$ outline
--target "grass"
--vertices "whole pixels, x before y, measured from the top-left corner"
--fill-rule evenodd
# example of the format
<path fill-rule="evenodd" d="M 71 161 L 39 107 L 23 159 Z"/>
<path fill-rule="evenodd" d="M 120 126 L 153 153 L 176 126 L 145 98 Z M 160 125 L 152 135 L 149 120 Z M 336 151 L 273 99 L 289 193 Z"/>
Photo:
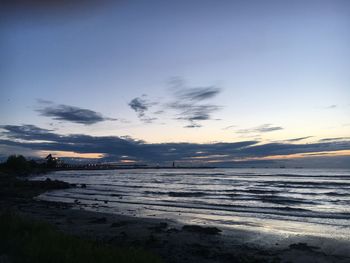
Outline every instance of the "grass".
<path fill-rule="evenodd" d="M 57 230 L 52 226 L 42 222 L 25 219 L 10 213 L 2 213 L 0 216 L 0 256 L 5 255 L 10 258 L 10 262 L 33 263 L 78 263 L 82 262 L 87 263 L 91 263 L 95 262 L 102 263 L 135 263 L 152 262 L 156 263 L 161 262 L 159 257 L 149 252 L 142 249 L 132 248 L 121 248 L 91 241 L 68 235 Z"/>

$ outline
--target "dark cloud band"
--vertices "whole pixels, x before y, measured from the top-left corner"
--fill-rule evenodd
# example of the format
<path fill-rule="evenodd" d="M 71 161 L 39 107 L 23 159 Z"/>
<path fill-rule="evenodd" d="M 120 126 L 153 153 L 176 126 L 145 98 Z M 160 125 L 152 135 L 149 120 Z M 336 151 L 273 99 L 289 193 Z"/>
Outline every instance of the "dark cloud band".
<path fill-rule="evenodd" d="M 229 162 L 236 158 L 248 158 L 305 153 L 322 152 L 342 150 L 350 150 L 350 141 L 323 142 L 302 144 L 280 143 L 271 143 L 263 144 L 255 140 L 227 143 L 198 144 L 194 143 L 158 143 L 152 144 L 126 137 L 108 136 L 93 136 L 81 134 L 61 135 L 47 129 L 43 129 L 32 125 L 6 125 L 0 127 L 2 130 L 1 134 L 0 145 L 8 147 L 19 147 L 36 151 L 44 150 L 47 151 L 70 151 L 78 153 L 102 153 L 105 157 L 104 161 L 118 161 L 123 159 L 123 156 L 128 156 L 133 159 L 142 162 L 153 163 L 164 163 L 174 161 L 191 161 L 200 159 L 204 159 L 208 156 L 221 156 L 218 161 L 225 162 Z"/>

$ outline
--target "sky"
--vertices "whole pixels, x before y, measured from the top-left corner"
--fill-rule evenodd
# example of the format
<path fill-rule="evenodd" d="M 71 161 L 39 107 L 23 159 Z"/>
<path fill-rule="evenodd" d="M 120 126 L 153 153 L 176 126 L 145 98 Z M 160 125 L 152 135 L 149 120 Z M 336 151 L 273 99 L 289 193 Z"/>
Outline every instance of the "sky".
<path fill-rule="evenodd" d="M 173 161 L 193 165 L 205 163 L 228 166 L 242 163 L 268 165 L 286 163 L 297 166 L 315 166 L 350 167 L 350 2 L 345 0 L 241 1 L 103 1 L 65 1 L 18 0 L 0 3 L 0 154 L 2 158 L 15 153 L 30 156 L 43 156 L 49 152 L 70 159 L 131 163 L 167 164 Z"/>

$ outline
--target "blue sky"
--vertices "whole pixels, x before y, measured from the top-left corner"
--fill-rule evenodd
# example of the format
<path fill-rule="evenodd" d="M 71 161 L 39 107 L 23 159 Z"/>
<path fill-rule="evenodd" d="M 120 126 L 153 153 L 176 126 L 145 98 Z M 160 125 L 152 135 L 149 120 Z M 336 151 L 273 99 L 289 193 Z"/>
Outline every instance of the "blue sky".
<path fill-rule="evenodd" d="M 150 144 L 181 142 L 206 144 L 216 142 L 235 142 L 253 140 L 261 144 L 281 142 L 294 138 L 309 137 L 293 143 L 316 143 L 325 138 L 347 138 L 350 134 L 350 48 L 350 3 L 346 1 L 308 1 L 196 1 L 127 1 L 85 4 L 79 0 L 75 6 L 47 5 L 43 4 L 16 6 L 7 5 L 1 15 L 3 22 L 0 28 L 2 34 L 0 71 L 1 77 L 0 116 L 2 125 L 32 125 L 64 135 L 81 134 L 92 136 L 127 136 Z M 102 118 L 76 121 L 92 113 Z M 208 97 L 193 97 L 193 91 L 196 95 L 209 93 Z M 12 152 L 7 144 L 2 153 Z M 78 109 L 88 110 L 75 115 Z M 139 104 L 131 108 L 133 100 Z"/>

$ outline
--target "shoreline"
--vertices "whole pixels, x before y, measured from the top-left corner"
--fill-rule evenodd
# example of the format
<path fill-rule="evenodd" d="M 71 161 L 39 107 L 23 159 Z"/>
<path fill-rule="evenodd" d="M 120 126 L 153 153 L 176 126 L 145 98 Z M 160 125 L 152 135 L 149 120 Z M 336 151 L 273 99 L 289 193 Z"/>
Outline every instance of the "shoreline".
<path fill-rule="evenodd" d="M 287 240 L 281 240 L 276 244 L 272 244 L 272 240 L 262 238 L 263 233 L 255 233 L 244 230 L 227 229 L 223 228 L 218 229 L 213 226 L 194 227 L 182 224 L 174 220 L 153 218 L 145 218 L 89 211 L 63 203 L 38 200 L 36 195 L 48 191 L 47 186 L 39 191 L 35 191 L 21 197 L 11 197 L 1 200 L 1 209 L 6 211 L 6 206 L 23 217 L 47 222 L 55 226 L 60 230 L 66 233 L 83 238 L 118 246 L 127 247 L 142 247 L 159 255 L 167 262 L 175 263 L 182 262 L 283 262 L 350 262 L 350 257 L 331 255 L 313 245 L 301 241 L 309 237 L 300 237 L 300 242 L 292 243 Z M 260 239 L 264 241 L 271 246 L 258 245 L 247 240 Z M 325 239 L 320 239 L 321 244 Z"/>

